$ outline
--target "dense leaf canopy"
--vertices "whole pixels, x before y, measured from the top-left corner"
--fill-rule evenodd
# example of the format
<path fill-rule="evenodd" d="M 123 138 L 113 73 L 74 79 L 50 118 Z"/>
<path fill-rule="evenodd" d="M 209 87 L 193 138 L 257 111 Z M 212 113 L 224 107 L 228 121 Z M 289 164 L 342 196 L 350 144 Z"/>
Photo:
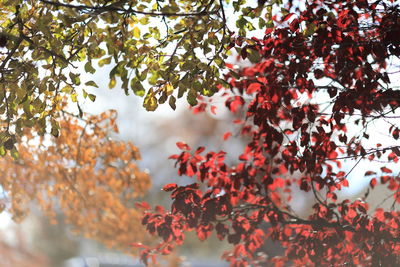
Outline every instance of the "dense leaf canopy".
<path fill-rule="evenodd" d="M 167 102 L 174 109 L 176 99 L 186 94 L 188 102 L 194 105 L 198 94 L 210 96 L 216 92 L 218 85 L 224 83 L 221 74 L 227 54 L 227 46 L 231 41 L 232 32 L 227 28 L 224 1 L 205 0 L 193 1 L 138 1 L 110 0 L 106 1 L 90 0 L 65 1 L 35 0 L 1 0 L 0 5 L 0 50 L 1 54 L 0 75 L 1 82 L 0 99 L 3 99 L 0 108 L 4 129 L 0 136 L 3 144 L 11 138 L 11 142 L 19 141 L 14 135 L 21 135 L 24 128 L 33 126 L 40 135 L 50 131 L 56 137 L 59 133 L 58 118 L 62 109 L 62 101 L 65 97 L 78 104 L 79 95 L 95 101 L 95 95 L 90 93 L 90 88 L 99 86 L 82 73 L 93 74 L 100 67 L 107 65 L 113 66 L 109 74 L 109 88 L 115 87 L 119 79 L 126 94 L 132 93 L 144 97 L 144 105 L 147 110 L 155 110 L 159 103 Z M 246 28 L 253 29 L 243 15 L 238 22 L 241 33 L 245 35 Z M 239 11 L 242 7 L 239 2 L 234 2 L 235 9 Z M 250 12 L 248 7 L 243 13 Z"/>
<path fill-rule="evenodd" d="M 129 202 L 149 188 L 149 177 L 137 168 L 138 152 L 134 146 L 108 139 L 115 126 L 114 113 L 87 118 L 79 104 L 80 97 L 96 100 L 92 89 L 99 86 L 89 76 L 101 67 L 110 65 L 109 88 L 119 85 L 126 92 L 143 97 L 143 105 L 149 111 L 155 110 L 159 104 L 168 103 L 174 110 L 176 99 L 184 96 L 196 111 L 204 111 L 217 91 L 224 97 L 227 108 L 239 117 L 234 123 L 241 126 L 240 135 L 250 140 L 236 162 L 227 162 L 225 151 L 209 151 L 204 147 L 193 150 L 183 142 L 177 144 L 182 153 L 172 156 L 178 168 L 178 174 L 196 178 L 191 185 L 167 184 L 163 190 L 171 192 L 172 206 L 168 212 L 158 205 L 153 212 L 147 202 L 136 205 L 145 211 L 142 222 L 150 233 L 160 236 L 161 242 L 156 248 L 138 243 L 144 263 L 157 253 L 168 254 L 176 244 L 183 244 L 186 231 L 195 231 L 202 241 L 214 231 L 221 240 L 226 240 L 235 247 L 223 256 L 234 266 L 260 265 L 335 266 L 345 265 L 396 266 L 400 264 L 399 220 L 400 176 L 389 164 L 397 163 L 400 155 L 398 112 L 400 94 L 396 83 L 400 50 L 400 8 L 392 1 L 338 1 L 312 0 L 298 3 L 277 1 L 258 1 L 258 6 L 250 7 L 242 0 L 232 2 L 212 0 L 187 1 L 67 0 L 0 0 L 0 83 L 1 115 L 0 150 L 4 172 L 1 184 L 10 200 L 9 210 L 18 218 L 22 216 L 27 199 L 35 199 L 51 214 L 56 200 L 70 222 L 87 233 L 113 245 L 120 245 L 143 237 L 137 222 L 140 215 Z M 370 182 L 368 191 L 358 200 L 340 199 L 339 192 L 349 185 L 349 175 L 357 170 Z M 291 207 L 295 191 L 310 192 L 313 196 L 313 210 L 309 216 L 298 215 Z M 377 186 L 384 186 L 390 192 L 377 207 L 369 205 L 369 198 Z M 265 240 L 273 240 L 284 249 L 283 255 L 268 255 Z M 372 168 L 356 169 L 361 162 L 368 162 Z M 238 62 L 227 62 L 230 53 L 237 56 Z M 262 36 L 250 37 L 254 29 L 261 30 Z M 68 112 L 72 104 L 77 106 L 77 115 Z M 234 19 L 227 12 L 228 8 L 237 12 Z M 354 160 L 351 168 L 345 168 L 347 160 Z M 389 141 L 379 140 L 382 130 Z"/>
<path fill-rule="evenodd" d="M 316 1 L 308 1 L 301 9 L 289 5 L 290 13 L 273 17 L 275 27 L 266 29 L 263 39 L 252 38 L 252 43 L 238 36 L 235 45 L 242 59 L 248 58 L 250 50 L 256 51 L 261 59 L 259 63 L 239 70 L 233 70 L 225 76 L 231 86 L 225 89 L 226 105 L 234 114 L 241 109 L 245 115 L 237 123 L 242 124 L 240 134 L 250 139 L 236 163 L 229 163 L 225 151 L 207 151 L 205 147 L 192 150 L 188 144 L 178 143 L 181 153 L 170 157 L 176 161 L 178 173 L 196 179 L 192 184 L 181 186 L 174 183 L 165 186 L 164 190 L 171 193 L 172 205 L 170 211 L 147 209 L 142 221 L 150 233 L 161 236 L 160 245 L 155 248 L 143 246 L 141 257 L 146 263 L 154 253 L 168 253 L 174 245 L 182 245 L 187 231 L 196 231 L 199 239 L 204 240 L 214 231 L 219 238 L 234 245 L 232 250 L 222 256 L 234 266 L 345 266 L 398 266 L 400 262 L 400 214 L 398 209 L 400 201 L 400 180 L 398 171 L 391 167 L 399 161 L 400 149 L 398 123 L 398 109 L 400 105 L 400 92 L 395 82 L 400 52 L 400 7 L 385 1 Z M 349 175 L 355 171 L 369 181 L 369 187 L 359 199 L 353 200 L 340 198 L 340 192 L 349 185 Z M 312 213 L 300 216 L 292 207 L 295 201 L 294 194 L 299 191 L 308 192 L 313 195 Z M 373 205 L 371 199 L 379 182 L 381 187 L 387 187 L 387 195 L 378 196 L 379 202 Z M 285 251 L 281 254 L 268 254 L 268 240 L 274 241 Z M 196 106 L 197 110 L 204 110 L 207 101 Z M 361 162 L 368 164 L 363 168 L 357 168 Z"/>
<path fill-rule="evenodd" d="M 1 120 L 0 143 L 1 166 L 4 172 L 0 183 L 4 194 L 2 207 L 12 213 L 16 221 L 23 218 L 27 211 L 29 200 L 36 200 L 51 216 L 59 208 L 65 213 L 67 220 L 88 235 L 114 246 L 126 247 L 128 240 L 142 240 L 144 235 L 137 224 L 139 216 L 132 206 L 132 199 L 146 192 L 150 184 L 148 175 L 137 168 L 136 163 L 139 158 L 136 146 L 108 139 L 115 129 L 115 114 L 111 112 L 96 116 L 87 116 L 79 101 L 84 98 L 96 101 L 95 88 L 100 87 L 90 76 L 104 66 L 109 66 L 107 76 L 109 89 L 120 85 L 126 94 L 133 93 L 144 98 L 144 107 L 149 111 L 155 110 L 160 103 L 168 102 L 174 110 L 176 99 L 185 95 L 190 104 L 195 105 L 199 94 L 209 96 L 216 92 L 219 84 L 227 84 L 221 75 L 232 33 L 228 28 L 224 1 L 156 1 L 78 0 L 74 1 L 30 0 L 0 0 L 0 116 Z M 243 16 L 238 23 L 242 35 L 252 27 Z M 234 7 L 236 11 L 242 10 L 242 3 L 235 2 Z M 243 14 L 254 16 L 247 7 Z"/>

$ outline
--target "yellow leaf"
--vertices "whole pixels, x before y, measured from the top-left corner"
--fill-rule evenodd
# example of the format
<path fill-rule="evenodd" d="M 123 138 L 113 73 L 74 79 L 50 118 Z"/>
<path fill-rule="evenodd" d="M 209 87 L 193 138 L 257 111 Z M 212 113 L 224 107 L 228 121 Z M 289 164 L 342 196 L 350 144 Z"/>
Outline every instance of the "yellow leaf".
<path fill-rule="evenodd" d="M 71 98 L 72 102 L 77 102 L 77 93 L 73 93 L 72 95 L 71 93 Z"/>
<path fill-rule="evenodd" d="M 150 89 L 150 90 L 146 96 L 144 100 L 143 106 L 145 107 L 147 111 L 155 111 L 158 106 L 157 100 L 152 89 Z"/>
<path fill-rule="evenodd" d="M 116 79 L 115 78 L 111 78 L 109 82 L 109 85 L 108 85 L 110 89 L 114 88 L 116 84 Z"/>
<path fill-rule="evenodd" d="M 139 39 L 140 37 L 140 29 L 138 27 L 134 27 L 133 32 L 134 37 Z"/>
<path fill-rule="evenodd" d="M 163 88 L 163 89 L 166 93 L 167 95 L 171 95 L 173 93 L 173 89 L 174 89 L 171 83 L 167 83 Z"/>

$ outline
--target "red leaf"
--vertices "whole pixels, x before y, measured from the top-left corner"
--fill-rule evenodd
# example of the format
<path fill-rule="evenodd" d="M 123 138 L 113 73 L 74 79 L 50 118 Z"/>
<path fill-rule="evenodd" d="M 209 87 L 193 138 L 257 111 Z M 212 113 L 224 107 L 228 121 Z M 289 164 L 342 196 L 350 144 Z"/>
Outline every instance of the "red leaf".
<path fill-rule="evenodd" d="M 337 25 L 338 27 L 343 29 L 347 27 L 352 21 L 352 20 L 348 13 L 349 13 L 349 10 L 344 10 L 346 11 L 342 11 L 340 15 L 339 13 L 339 17 L 337 21 Z"/>
<path fill-rule="evenodd" d="M 189 150 L 191 149 L 186 143 L 182 142 L 177 142 L 176 144 L 179 149 L 184 150 Z"/>
<path fill-rule="evenodd" d="M 354 209 L 350 208 L 347 213 L 347 216 L 352 219 L 353 218 L 357 216 L 357 213 Z"/>
<path fill-rule="evenodd" d="M 226 132 L 225 134 L 224 132 L 223 139 L 224 140 L 226 140 L 232 135 L 231 132 Z"/>
<path fill-rule="evenodd" d="M 271 28 L 267 28 L 265 31 L 265 35 L 267 35 L 271 33 L 272 33 L 273 29 Z"/>
<path fill-rule="evenodd" d="M 234 96 L 226 101 L 225 105 L 229 108 L 231 112 L 235 113 L 239 108 L 241 106 L 245 103 L 243 98 L 240 96 Z"/>
<path fill-rule="evenodd" d="M 371 179 L 370 183 L 370 187 L 373 188 L 376 186 L 377 182 L 376 178 L 372 178 L 374 179 Z"/>
<path fill-rule="evenodd" d="M 388 160 L 390 161 L 394 161 L 396 164 L 398 161 L 399 160 L 397 155 L 393 152 L 391 152 L 388 156 Z"/>
<path fill-rule="evenodd" d="M 151 207 L 147 202 L 143 201 L 144 202 L 137 202 L 136 201 L 135 206 L 140 209 L 147 210 L 151 209 Z"/>
<path fill-rule="evenodd" d="M 397 127 L 394 131 L 393 129 L 392 135 L 395 140 L 399 139 L 399 135 L 400 131 Z"/>
<path fill-rule="evenodd" d="M 172 191 L 174 190 L 178 187 L 176 183 L 172 183 L 165 185 L 162 190 L 167 192 Z"/>
<path fill-rule="evenodd" d="M 387 175 L 383 175 L 385 176 L 381 176 L 381 183 L 384 184 L 389 181 L 392 177 Z"/>
<path fill-rule="evenodd" d="M 156 212 L 160 213 L 164 213 L 165 211 L 164 207 L 163 207 L 159 205 L 158 204 L 155 208 Z"/>
<path fill-rule="evenodd" d="M 175 154 L 170 156 L 169 155 L 168 159 L 178 159 L 179 157 L 179 155 Z"/>
<path fill-rule="evenodd" d="M 299 21 L 298 19 L 294 19 L 290 24 L 290 30 L 294 32 L 299 29 Z"/>
<path fill-rule="evenodd" d="M 250 155 L 248 154 L 242 154 L 239 156 L 239 160 L 244 161 L 248 161 L 250 159 Z"/>
<path fill-rule="evenodd" d="M 261 86 L 261 84 L 259 83 L 251 83 L 247 88 L 247 90 L 246 90 L 248 94 L 251 94 L 256 92 L 260 90 Z"/>
<path fill-rule="evenodd" d="M 398 156 L 400 156 L 400 149 L 397 147 L 392 147 L 392 151 Z"/>
<path fill-rule="evenodd" d="M 199 114 L 197 113 L 204 112 L 206 110 L 207 104 L 205 103 L 200 103 L 200 104 L 193 108 L 193 114 Z"/>
<path fill-rule="evenodd" d="M 195 173 L 195 167 L 196 169 L 195 165 L 191 164 L 187 164 L 186 173 L 187 176 L 193 176 Z"/>
<path fill-rule="evenodd" d="M 198 148 L 195 152 L 195 154 L 199 154 L 203 152 L 205 149 L 206 148 L 202 146 Z"/>
<path fill-rule="evenodd" d="M 382 172 L 387 173 L 392 173 L 392 170 L 386 167 L 381 167 Z"/>

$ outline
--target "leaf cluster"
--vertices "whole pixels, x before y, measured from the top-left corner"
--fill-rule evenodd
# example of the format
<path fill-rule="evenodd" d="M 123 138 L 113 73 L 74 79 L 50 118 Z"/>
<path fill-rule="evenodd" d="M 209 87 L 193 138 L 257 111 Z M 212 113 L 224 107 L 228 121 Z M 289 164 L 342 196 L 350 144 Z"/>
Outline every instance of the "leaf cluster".
<path fill-rule="evenodd" d="M 117 130 L 115 112 L 110 111 L 96 116 L 85 116 L 83 121 L 65 113 L 59 122 L 63 130 L 57 139 L 49 134 L 39 138 L 26 130 L 24 142 L 16 145 L 18 149 L 19 159 L 14 159 L 10 156 L 6 156 L 1 160 L 2 176 L 1 185 L 4 196 L 1 200 L 2 209 L 11 213 L 15 221 L 21 221 L 29 211 L 29 203 L 33 202 L 38 204 L 55 223 L 56 213 L 61 211 L 67 223 L 71 225 L 74 232 L 79 233 L 102 242 L 107 246 L 122 249 L 127 251 L 130 247 L 131 240 L 145 240 L 145 235 L 140 224 L 140 214 L 133 205 L 133 201 L 144 194 L 149 188 L 151 183 L 148 173 L 140 170 L 137 165 L 140 155 L 138 149 L 130 143 L 113 140 L 109 135 Z"/>
<path fill-rule="evenodd" d="M 156 248 L 144 246 L 141 255 L 145 263 L 153 253 L 168 253 L 174 246 L 183 244 L 186 232 L 195 231 L 200 240 L 207 239 L 214 231 L 219 239 L 228 241 L 234 248 L 222 256 L 234 266 L 330 266 L 351 265 L 374 266 L 397 266 L 400 262 L 400 211 L 400 177 L 389 165 L 399 161 L 398 109 L 400 105 L 400 94 L 389 71 L 399 66 L 389 64 L 400 56 L 400 44 L 397 40 L 400 8 L 382 0 L 371 4 L 365 1 L 314 1 L 305 3 L 305 9 L 272 18 L 279 26 L 266 29 L 264 38 L 247 39 L 238 37 L 234 45 L 243 61 L 256 52 L 260 62 L 238 70 L 232 69 L 225 77 L 230 86 L 224 90 L 225 104 L 233 114 L 245 114 L 236 123 L 241 125 L 239 134 L 250 139 L 235 163 L 229 162 L 225 151 L 207 151 L 205 147 L 192 150 L 189 145 L 181 142 L 176 143 L 181 152 L 170 157 L 175 160 L 179 175 L 193 178 L 193 183 L 186 185 L 168 184 L 163 189 L 171 194 L 172 204 L 170 210 L 146 207 L 142 222 L 150 233 L 160 237 L 160 243 Z M 341 190 L 350 186 L 349 176 L 353 171 L 362 173 L 369 184 L 359 200 L 340 199 Z M 311 212 L 307 215 L 297 213 L 294 209 L 295 193 L 301 191 L 312 194 Z M 378 181 L 390 194 L 375 206 L 370 198 L 377 194 Z M 269 255 L 266 240 L 271 240 L 281 245 L 284 251 L 283 255 Z M 386 146 L 375 123 L 385 132 Z M 206 103 L 198 103 L 197 111 L 205 110 Z M 371 171 L 375 166 L 380 166 L 377 171 Z"/>

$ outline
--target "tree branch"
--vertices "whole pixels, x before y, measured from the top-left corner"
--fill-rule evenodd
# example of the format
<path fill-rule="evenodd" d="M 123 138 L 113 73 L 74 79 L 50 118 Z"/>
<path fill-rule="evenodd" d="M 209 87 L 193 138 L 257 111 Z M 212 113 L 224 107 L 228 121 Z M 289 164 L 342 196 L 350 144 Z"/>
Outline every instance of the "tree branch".
<path fill-rule="evenodd" d="M 82 11 L 86 10 L 93 11 L 97 14 L 101 14 L 100 13 L 113 11 L 116 12 L 122 12 L 126 13 L 146 15 L 153 16 L 176 17 L 197 16 L 202 16 L 214 14 L 218 11 L 212 11 L 210 12 L 205 10 L 198 12 L 186 13 L 164 12 L 150 12 L 135 10 L 131 8 L 125 9 L 117 6 L 113 4 L 106 6 L 97 6 L 77 5 L 62 3 L 52 1 L 44 0 L 39 0 L 40 2 L 57 7 L 62 7 L 74 9 Z"/>

